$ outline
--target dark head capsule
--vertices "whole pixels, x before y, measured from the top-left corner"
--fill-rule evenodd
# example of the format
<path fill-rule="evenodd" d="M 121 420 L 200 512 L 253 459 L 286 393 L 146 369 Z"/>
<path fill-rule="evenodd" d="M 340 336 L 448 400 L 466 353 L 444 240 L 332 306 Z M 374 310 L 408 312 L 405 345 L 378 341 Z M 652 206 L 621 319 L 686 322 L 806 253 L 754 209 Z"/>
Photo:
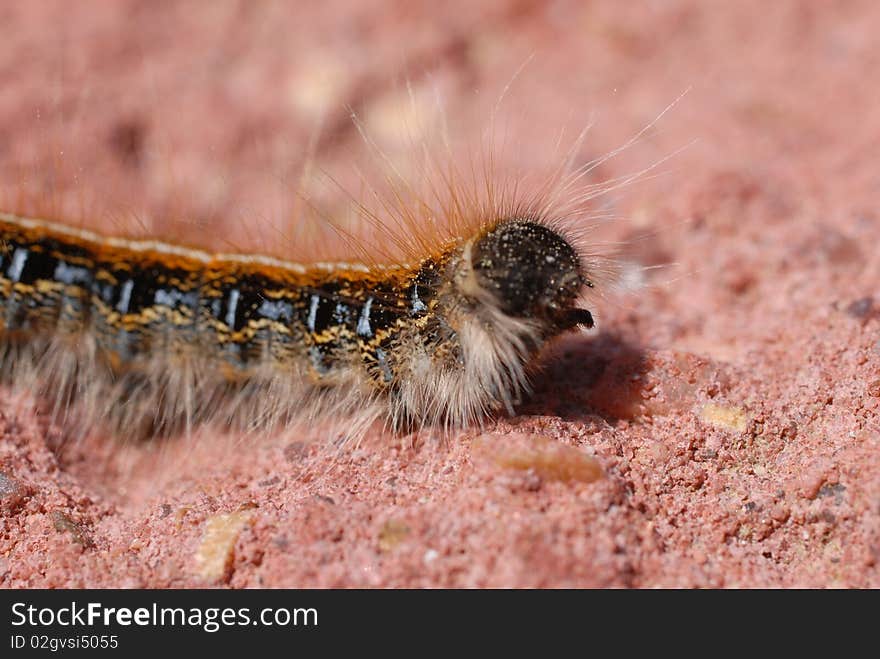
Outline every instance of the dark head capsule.
<path fill-rule="evenodd" d="M 539 319 L 548 321 L 559 330 L 581 325 L 592 327 L 593 321 L 589 311 L 575 307 L 580 290 L 589 284 L 577 253 L 565 239 L 553 230 L 535 221 L 514 219 L 499 224 L 476 241 L 472 249 L 472 262 L 474 271 L 480 286 L 493 293 L 505 313 L 514 317 Z"/>

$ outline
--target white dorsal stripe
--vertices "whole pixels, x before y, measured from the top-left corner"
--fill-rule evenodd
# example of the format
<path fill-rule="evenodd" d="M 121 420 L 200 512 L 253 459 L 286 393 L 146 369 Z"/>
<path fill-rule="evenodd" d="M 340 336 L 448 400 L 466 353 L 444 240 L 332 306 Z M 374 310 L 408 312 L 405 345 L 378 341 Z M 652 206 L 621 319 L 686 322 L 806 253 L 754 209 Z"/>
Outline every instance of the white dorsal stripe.
<path fill-rule="evenodd" d="M 304 274 L 311 270 L 327 271 L 342 270 L 361 272 L 384 270 L 401 267 L 400 265 L 378 265 L 371 266 L 357 262 L 326 262 L 322 261 L 306 264 L 285 260 L 258 254 L 214 253 L 149 239 L 141 240 L 106 236 L 90 231 L 44 220 L 22 217 L 0 212 L 0 221 L 30 229 L 44 230 L 81 240 L 110 246 L 135 252 L 153 252 L 183 257 L 207 264 L 216 261 L 222 261 L 234 263 L 255 264 L 289 270 L 298 274 Z"/>

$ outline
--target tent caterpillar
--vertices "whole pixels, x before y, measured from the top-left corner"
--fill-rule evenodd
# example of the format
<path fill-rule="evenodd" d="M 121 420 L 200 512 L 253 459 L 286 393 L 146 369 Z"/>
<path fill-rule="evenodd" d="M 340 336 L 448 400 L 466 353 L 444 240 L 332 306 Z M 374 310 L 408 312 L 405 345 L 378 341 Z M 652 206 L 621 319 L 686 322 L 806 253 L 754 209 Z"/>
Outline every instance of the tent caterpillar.
<path fill-rule="evenodd" d="M 388 267 L 341 263 L 298 264 L 259 256 L 208 253 L 158 242 L 116 239 L 47 222 L 0 214 L 0 306 L 4 369 L 13 372 L 23 350 L 34 354 L 68 352 L 76 364 L 59 371 L 57 359 L 47 359 L 39 377 L 56 391 L 85 388 L 78 376 L 104 380 L 99 417 L 114 419 L 119 428 L 164 434 L 216 419 L 219 398 L 232 396 L 235 406 L 252 409 L 254 389 L 282 379 L 289 393 L 308 399 L 334 388 L 335 406 L 349 412 L 381 404 L 394 428 L 428 425 L 461 426 L 476 422 L 497 408 L 511 408 L 526 387 L 529 362 L 546 342 L 576 326 L 593 327 L 591 312 L 575 305 L 582 287 L 592 285 L 589 272 L 568 240 L 537 217 L 507 216 L 413 264 Z M 274 423 L 283 409 L 251 417 Z M 227 408 L 228 422 L 237 415 Z"/>
<path fill-rule="evenodd" d="M 640 177 L 655 166 L 605 183 L 581 183 L 589 172 L 638 140 L 654 122 L 617 150 L 574 169 L 571 165 L 579 140 L 564 162 L 536 193 L 498 180 L 490 157 L 482 165 L 482 183 L 436 167 L 442 188 L 421 196 L 394 174 L 390 204 L 380 201 L 385 217 L 358 204 L 357 210 L 378 232 L 375 246 L 360 241 L 361 262 L 288 260 L 266 256 L 195 249 L 157 240 L 114 237 L 47 221 L 0 212 L 0 365 L 4 379 L 54 402 L 54 412 L 67 428 L 85 433 L 97 426 L 129 438 L 187 434 L 201 424 L 242 431 L 270 429 L 296 420 L 345 419 L 347 434 L 355 436 L 378 419 L 395 430 L 476 425 L 500 410 L 511 414 L 524 394 L 544 348 L 568 330 L 593 327 L 593 313 L 583 305 L 584 293 L 621 279 L 617 263 L 589 252 L 582 237 L 586 203 Z M 395 246 L 383 251 L 381 240 Z"/>

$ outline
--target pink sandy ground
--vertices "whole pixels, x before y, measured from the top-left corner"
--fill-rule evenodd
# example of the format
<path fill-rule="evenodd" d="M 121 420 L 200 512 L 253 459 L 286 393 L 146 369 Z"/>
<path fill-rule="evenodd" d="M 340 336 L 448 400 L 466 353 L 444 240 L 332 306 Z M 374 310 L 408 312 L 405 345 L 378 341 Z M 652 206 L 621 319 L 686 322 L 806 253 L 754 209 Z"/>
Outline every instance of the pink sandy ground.
<path fill-rule="evenodd" d="M 354 3 L 326 2 L 307 11 L 289 3 L 7 3 L 0 9 L 0 178 L 9 207 L 56 207 L 126 208 L 151 219 L 173 217 L 181 207 L 213 235 L 246 235 L 241 218 L 272 217 L 302 162 L 319 117 L 322 128 L 313 150 L 324 168 L 345 177 L 350 153 L 365 149 L 346 108 L 354 109 L 393 157 L 396 125 L 406 118 L 405 79 L 428 114 L 438 96 L 455 133 L 475 143 L 503 88 L 523 66 L 502 105 L 514 108 L 508 134 L 528 154 L 557 141 L 560 126 L 595 124 L 576 160 L 581 163 L 616 148 L 686 93 L 640 142 L 594 171 L 592 181 L 613 178 L 661 162 L 646 178 L 598 202 L 621 218 L 610 235 L 628 244 L 628 257 L 647 265 L 666 264 L 640 292 L 599 302 L 600 332 L 565 338 L 519 415 L 444 439 L 372 433 L 361 445 L 330 449 L 295 433 L 249 441 L 210 436 L 149 446 L 97 438 L 59 449 L 59 432 L 9 391 L 0 392 L 0 579 L 2 587 L 347 586 L 880 587 L 880 177 L 879 6 L 874 2 L 617 3 L 610 2 Z"/>

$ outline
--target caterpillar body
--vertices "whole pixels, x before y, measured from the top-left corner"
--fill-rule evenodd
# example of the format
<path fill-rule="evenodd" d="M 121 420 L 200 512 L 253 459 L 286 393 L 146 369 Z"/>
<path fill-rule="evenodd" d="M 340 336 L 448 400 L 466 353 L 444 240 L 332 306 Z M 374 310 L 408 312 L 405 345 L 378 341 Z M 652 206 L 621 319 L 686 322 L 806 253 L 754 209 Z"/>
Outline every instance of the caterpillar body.
<path fill-rule="evenodd" d="M 423 258 L 408 264 L 296 263 L 259 255 L 213 253 L 157 241 L 116 238 L 41 220 L 0 213 L 0 367 L 5 378 L 54 400 L 67 425 L 89 428 L 98 422 L 125 436 L 153 436 L 188 432 L 195 424 L 212 423 L 248 429 L 272 426 L 307 411 L 314 416 L 355 417 L 367 425 L 379 419 L 398 429 L 435 425 L 445 427 L 470 425 L 499 409 L 511 410 L 528 386 L 530 372 L 542 347 L 567 330 L 594 325 L 591 312 L 578 306 L 583 291 L 594 284 L 590 264 L 563 229 L 538 214 L 512 212 L 493 216 L 464 235 L 452 237 Z"/>

